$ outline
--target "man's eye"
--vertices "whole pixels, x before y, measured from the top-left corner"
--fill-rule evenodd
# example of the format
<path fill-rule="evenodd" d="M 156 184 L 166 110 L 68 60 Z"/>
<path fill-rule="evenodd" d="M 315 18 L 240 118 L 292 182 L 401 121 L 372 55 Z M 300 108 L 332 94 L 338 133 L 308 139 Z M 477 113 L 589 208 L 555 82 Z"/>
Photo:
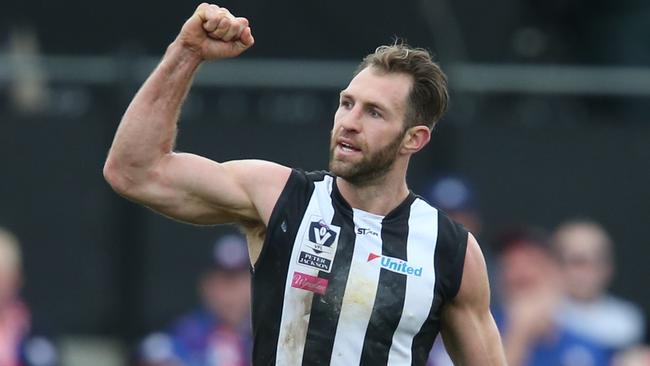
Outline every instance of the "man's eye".
<path fill-rule="evenodd" d="M 350 101 L 346 100 L 342 100 L 340 103 L 341 106 L 347 108 L 348 108 L 352 105 Z"/>
<path fill-rule="evenodd" d="M 369 111 L 370 116 L 374 118 L 382 118 L 382 115 L 377 111 L 373 109 Z"/>

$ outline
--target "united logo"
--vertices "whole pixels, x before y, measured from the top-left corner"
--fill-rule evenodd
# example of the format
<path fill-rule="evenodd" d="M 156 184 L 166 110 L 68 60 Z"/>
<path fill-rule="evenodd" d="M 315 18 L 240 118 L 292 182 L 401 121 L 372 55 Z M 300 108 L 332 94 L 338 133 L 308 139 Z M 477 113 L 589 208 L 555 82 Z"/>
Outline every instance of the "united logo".
<path fill-rule="evenodd" d="M 376 254 L 371 252 L 368 256 L 367 262 L 373 261 L 379 258 L 381 267 L 390 271 L 406 275 L 412 275 L 418 277 L 422 276 L 423 267 L 416 267 L 411 265 L 406 261 L 399 259 L 387 256 Z"/>

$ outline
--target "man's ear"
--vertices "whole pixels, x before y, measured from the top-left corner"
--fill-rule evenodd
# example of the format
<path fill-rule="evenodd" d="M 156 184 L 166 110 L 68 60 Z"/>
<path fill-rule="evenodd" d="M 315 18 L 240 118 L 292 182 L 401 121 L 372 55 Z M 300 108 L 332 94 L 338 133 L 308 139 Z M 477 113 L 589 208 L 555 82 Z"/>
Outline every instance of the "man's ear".
<path fill-rule="evenodd" d="M 431 130 L 426 126 L 422 125 L 418 125 L 408 129 L 405 134 L 403 139 L 402 148 L 402 153 L 412 154 L 417 152 L 427 145 L 431 138 Z"/>

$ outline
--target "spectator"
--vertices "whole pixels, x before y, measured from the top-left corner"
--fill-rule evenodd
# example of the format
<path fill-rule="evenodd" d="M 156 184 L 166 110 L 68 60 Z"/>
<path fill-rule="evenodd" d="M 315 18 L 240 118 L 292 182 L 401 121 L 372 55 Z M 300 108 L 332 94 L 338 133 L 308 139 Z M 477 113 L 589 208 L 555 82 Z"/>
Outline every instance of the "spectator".
<path fill-rule="evenodd" d="M 19 292 L 22 284 L 22 264 L 21 253 L 18 240 L 12 233 L 0 227 L 0 366 L 52 366 L 57 364 L 57 352 L 52 343 L 44 337 L 32 335 L 31 326 L 31 318 L 29 310 L 26 305 L 20 298 Z"/>
<path fill-rule="evenodd" d="M 498 241 L 500 245 L 499 264 L 500 306 L 494 309 L 495 319 L 503 335 L 509 366 L 604 366 L 609 365 L 610 358 L 607 352 L 596 344 L 562 327 L 556 319 L 563 296 L 559 266 L 547 246 L 544 236 L 527 229 L 504 233 Z"/>
<path fill-rule="evenodd" d="M 148 366 L 239 366 L 250 365 L 251 344 L 250 323 L 250 262 L 245 241 L 240 235 L 228 235 L 219 239 L 215 244 L 213 254 L 213 266 L 202 276 L 200 284 L 200 292 L 202 303 L 200 308 L 182 317 L 168 332 L 152 334 L 145 339 L 140 348 L 140 364 Z"/>
<path fill-rule="evenodd" d="M 614 272 L 612 241 L 604 228 L 595 222 L 583 220 L 567 221 L 558 227 L 553 236 L 553 247 L 559 259 L 567 295 L 560 312 L 560 321 L 564 327 L 605 347 L 612 353 L 635 345 L 643 341 L 644 321 L 642 313 L 636 305 L 606 293 Z"/>

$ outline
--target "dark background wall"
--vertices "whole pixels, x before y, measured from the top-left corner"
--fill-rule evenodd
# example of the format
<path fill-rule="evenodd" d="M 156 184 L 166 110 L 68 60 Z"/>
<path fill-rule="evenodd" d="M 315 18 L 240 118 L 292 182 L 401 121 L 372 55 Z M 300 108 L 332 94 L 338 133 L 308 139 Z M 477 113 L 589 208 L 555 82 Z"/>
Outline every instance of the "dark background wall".
<path fill-rule="evenodd" d="M 642 0 L 621 0 L 614 2 L 603 0 L 525 0 L 499 0 L 488 2 L 465 0 L 344 1 L 340 0 L 305 2 L 286 0 L 267 1 L 255 0 L 224 0 L 217 3 L 249 18 L 254 29 L 257 45 L 245 57 L 282 58 L 293 57 L 326 59 L 359 58 L 394 35 L 405 37 L 415 44 L 430 47 L 447 59 L 461 56 L 466 60 L 480 62 L 503 62 L 533 58 L 549 62 L 598 64 L 619 63 L 647 65 L 650 59 L 646 45 L 648 40 L 647 20 L 650 15 L 650 4 Z M 126 0 L 102 1 L 71 0 L 63 2 L 39 1 L 4 1 L 0 15 L 0 35 L 15 25 L 27 25 L 36 28 L 45 53 L 58 54 L 105 54 L 131 52 L 158 54 L 175 36 L 178 28 L 197 6 L 198 1 L 169 2 L 148 0 L 135 2 Z M 538 30 L 542 42 L 540 51 L 526 56 L 517 51 L 517 39 L 537 43 L 538 37 L 527 37 L 521 30 Z M 447 47 L 462 51 L 451 55 Z"/>

